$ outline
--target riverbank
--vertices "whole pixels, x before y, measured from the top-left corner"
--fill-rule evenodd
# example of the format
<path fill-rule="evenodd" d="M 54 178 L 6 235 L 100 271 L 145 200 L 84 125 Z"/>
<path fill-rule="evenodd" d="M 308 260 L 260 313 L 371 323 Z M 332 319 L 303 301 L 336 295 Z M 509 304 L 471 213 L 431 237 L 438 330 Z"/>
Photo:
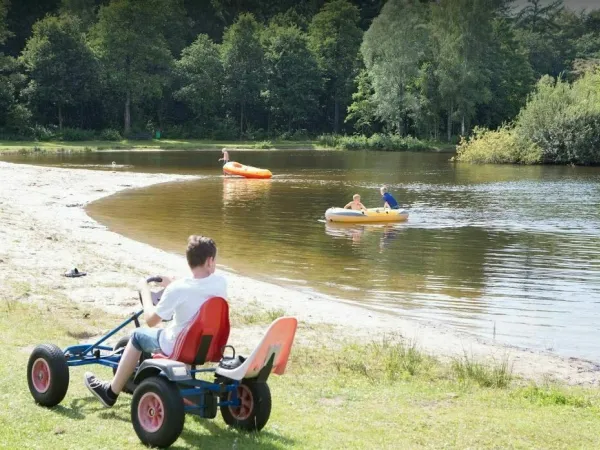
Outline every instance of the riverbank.
<path fill-rule="evenodd" d="M 203 140 L 189 140 L 151 139 L 153 140 L 87 141 L 0 141 L 0 154 L 6 154 L 40 152 L 74 152 L 120 150 L 191 150 L 220 150 L 224 148 L 234 149 L 238 151 L 243 150 L 320 150 L 328 148 L 315 141 L 287 141 L 282 140 L 266 141 L 225 141 Z"/>
<path fill-rule="evenodd" d="M 393 143 L 389 143 L 389 148 L 382 146 L 386 141 L 372 146 L 366 138 L 340 136 L 336 137 L 326 136 L 319 139 L 298 141 L 280 140 L 250 141 L 181 140 L 169 139 L 105 141 L 96 140 L 90 141 L 0 141 L 0 154 L 33 153 L 50 152 L 54 153 L 67 152 L 85 152 L 119 150 L 142 151 L 178 150 L 195 151 L 228 149 L 237 151 L 250 150 L 348 150 L 360 150 L 358 149 L 393 151 L 417 151 L 450 153 L 455 151 L 455 146 L 447 143 L 414 140 L 418 145 L 396 148 Z"/>
<path fill-rule="evenodd" d="M 297 316 L 301 322 L 287 375 L 270 379 L 274 405 L 271 419 L 260 435 L 246 435 L 228 429 L 222 421 L 187 420 L 178 448 L 289 448 L 567 448 L 597 448 L 600 444 L 600 400 L 598 367 L 593 363 L 482 342 L 436 325 L 411 322 L 383 310 L 372 309 L 317 294 L 310 295 L 228 272 L 232 318 L 231 343 L 244 354 L 252 348 L 273 319 L 284 314 Z M 185 273 L 185 259 L 111 232 L 85 215 L 85 204 L 124 189 L 138 188 L 164 182 L 182 182 L 195 177 L 39 167 L 0 163 L 0 277 L 4 291 L 0 299 L 0 333 L 4 348 L 3 363 L 0 367 L 0 394 L 5 408 L 0 409 L 0 447 L 23 448 L 39 446 L 40 436 L 52 448 L 104 448 L 110 432 L 110 448 L 140 448 L 129 420 L 129 397 L 123 397 L 110 412 L 100 407 L 80 382 L 84 368 L 73 368 L 69 392 L 61 406 L 48 410 L 33 405 L 22 370 L 34 345 L 45 341 L 64 346 L 103 334 L 139 305 L 133 286 L 139 277 L 156 273 Z M 60 275 L 73 266 L 89 273 L 84 278 L 70 279 Z M 110 376 L 109 369 L 97 369 L 102 377 Z M 527 380 L 512 377 L 511 372 Z"/>
<path fill-rule="evenodd" d="M 132 290 L 138 277 L 151 273 L 186 273 L 184 257 L 162 251 L 111 232 L 86 215 L 84 208 L 87 203 L 128 188 L 138 188 L 161 182 L 176 182 L 194 178 L 187 176 L 165 175 L 52 168 L 0 163 L 0 177 L 3 181 L 0 193 L 0 207 L 9 220 L 2 224 L 3 241 L 11 243 L 11 255 L 0 256 L 5 262 L 0 265 L 0 273 L 7 279 L 14 279 L 51 289 L 63 289 L 70 300 L 116 313 L 122 312 L 123 307 L 135 305 L 135 294 Z M 598 385 L 600 381 L 599 367 L 594 363 L 574 358 L 562 358 L 551 354 L 501 346 L 453 331 L 439 324 L 429 324 L 407 320 L 382 308 L 365 306 L 317 294 L 308 294 L 229 272 L 232 311 L 244 311 L 250 303 L 268 311 L 281 311 L 294 315 L 307 324 L 325 324 L 334 329 L 336 334 L 363 341 L 395 333 L 416 342 L 423 351 L 444 358 L 458 357 L 466 352 L 478 360 L 499 361 L 509 356 L 516 374 L 535 380 L 550 378 L 571 384 Z M 73 266 L 90 273 L 87 277 L 70 281 L 59 276 L 62 272 Z"/>

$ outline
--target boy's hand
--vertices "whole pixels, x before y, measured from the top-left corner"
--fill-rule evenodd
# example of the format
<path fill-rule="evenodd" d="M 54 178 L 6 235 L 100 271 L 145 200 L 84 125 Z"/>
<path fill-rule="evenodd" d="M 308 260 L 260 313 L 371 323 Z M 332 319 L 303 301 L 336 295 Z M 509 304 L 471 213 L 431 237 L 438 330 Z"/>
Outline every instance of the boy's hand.
<path fill-rule="evenodd" d="M 177 278 L 174 276 L 168 277 L 170 276 L 165 276 L 161 275 L 162 280 L 163 281 L 159 283 L 159 285 L 165 288 L 172 282 Z"/>
<path fill-rule="evenodd" d="M 148 284 L 146 280 L 146 278 L 141 278 L 138 282 L 136 286 L 137 291 L 141 291 L 147 288 L 148 288 Z"/>

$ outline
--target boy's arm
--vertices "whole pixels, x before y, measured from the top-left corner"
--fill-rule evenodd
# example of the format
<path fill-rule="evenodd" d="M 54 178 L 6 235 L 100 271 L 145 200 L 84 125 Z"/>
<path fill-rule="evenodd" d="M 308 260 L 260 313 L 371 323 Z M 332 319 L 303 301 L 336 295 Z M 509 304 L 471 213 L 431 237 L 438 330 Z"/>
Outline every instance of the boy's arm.
<path fill-rule="evenodd" d="M 344 206 L 344 209 L 349 209 L 351 207 L 352 203 L 353 202 L 350 202 Z"/>
<path fill-rule="evenodd" d="M 361 203 L 360 202 L 360 207 L 364 210 L 368 209 Z"/>
<path fill-rule="evenodd" d="M 146 324 L 150 327 L 154 327 L 162 321 L 162 318 L 156 314 L 154 305 L 153 305 L 150 288 L 145 278 L 138 283 L 138 289 L 141 295 L 144 312 L 144 317 Z"/>
<path fill-rule="evenodd" d="M 390 207 L 387 201 L 385 201 L 384 206 L 384 208 L 390 208 Z"/>

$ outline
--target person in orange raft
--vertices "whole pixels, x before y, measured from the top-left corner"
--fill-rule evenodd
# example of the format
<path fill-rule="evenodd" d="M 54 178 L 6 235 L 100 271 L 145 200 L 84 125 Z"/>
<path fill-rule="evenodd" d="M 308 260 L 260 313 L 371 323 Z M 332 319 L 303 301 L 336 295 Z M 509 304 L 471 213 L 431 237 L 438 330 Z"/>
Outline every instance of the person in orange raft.
<path fill-rule="evenodd" d="M 226 149 L 222 149 L 223 157 L 218 160 L 219 161 L 223 161 L 223 165 L 227 164 L 229 161 L 229 154 L 227 150 Z"/>

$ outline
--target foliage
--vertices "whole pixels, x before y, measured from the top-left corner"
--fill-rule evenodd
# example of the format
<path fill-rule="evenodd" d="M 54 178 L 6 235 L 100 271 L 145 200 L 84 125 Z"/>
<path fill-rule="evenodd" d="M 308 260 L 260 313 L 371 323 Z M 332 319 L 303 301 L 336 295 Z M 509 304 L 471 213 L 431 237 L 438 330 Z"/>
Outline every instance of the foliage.
<path fill-rule="evenodd" d="M 103 130 L 102 130 L 99 136 L 101 140 L 112 141 L 118 141 L 122 140 L 122 136 L 121 135 L 117 130 L 111 129 L 105 129 Z"/>
<path fill-rule="evenodd" d="M 93 48 L 103 64 L 107 81 L 112 92 L 123 99 L 125 108 L 124 125 L 125 135 L 131 131 L 130 114 L 131 105 L 146 99 L 161 98 L 169 78 L 169 74 L 172 63 L 172 55 L 164 32 L 170 25 L 164 22 L 172 9 L 177 7 L 180 1 L 166 0 L 149 0 L 142 2 L 134 0 L 112 0 L 109 4 L 100 8 L 98 21 L 91 31 Z"/>
<path fill-rule="evenodd" d="M 175 72 L 179 80 L 180 86 L 174 93 L 174 98 L 188 105 L 196 115 L 196 119 L 205 127 L 209 127 L 214 121 L 213 117 L 217 114 L 222 103 L 223 79 L 224 74 L 218 46 L 206 34 L 200 34 L 192 44 L 183 50 L 181 58 L 175 64 Z"/>
<path fill-rule="evenodd" d="M 513 127 L 504 127 L 496 131 L 479 130 L 467 141 L 463 141 L 459 147 L 457 160 L 473 162 L 533 163 L 576 164 L 600 164 L 600 73 L 590 73 L 570 84 L 562 79 L 556 80 L 548 76 L 540 79 L 536 90 L 518 116 Z"/>
<path fill-rule="evenodd" d="M 349 106 L 346 121 L 354 124 L 354 128 L 359 132 L 365 134 L 371 134 L 376 130 L 378 123 L 376 116 L 377 105 L 374 99 L 374 92 L 368 71 L 364 69 L 359 72 L 355 81 L 357 85 L 357 89 L 352 95 L 353 103 Z"/>
<path fill-rule="evenodd" d="M 506 358 L 499 362 L 495 362 L 492 364 L 486 364 L 475 360 L 466 354 L 459 358 L 455 358 L 451 365 L 452 371 L 458 380 L 463 383 L 468 382 L 475 382 L 480 386 L 486 388 L 507 388 L 510 384 L 513 378 L 512 370 L 512 366 Z"/>
<path fill-rule="evenodd" d="M 421 67 L 424 62 L 429 43 L 429 31 L 427 27 L 429 6 L 416 0 L 390 0 L 385 5 L 382 11 L 365 34 L 361 49 L 362 56 L 373 88 L 372 102 L 375 106 L 375 115 L 400 134 L 405 134 L 405 123 L 408 118 L 418 117 L 421 104 L 419 87 L 416 81 L 420 74 Z"/>
<path fill-rule="evenodd" d="M 328 97 L 333 100 L 334 108 L 333 130 L 335 134 L 339 131 L 340 118 L 340 109 L 345 107 L 349 102 L 351 94 L 352 82 L 356 74 L 358 50 L 361 42 L 362 32 L 358 25 L 360 17 L 358 9 L 345 0 L 334 0 L 325 4 L 321 11 L 313 17 L 309 27 L 309 38 L 310 46 L 315 55 L 326 80 L 326 89 Z"/>
<path fill-rule="evenodd" d="M 335 135 L 322 135 L 318 137 L 318 142 L 322 145 L 329 147 L 347 150 L 369 150 L 392 151 L 410 151 L 427 150 L 431 147 L 426 143 L 410 136 L 404 137 L 394 134 L 393 135 L 376 133 L 369 137 L 362 135 L 345 136 Z"/>
<path fill-rule="evenodd" d="M 260 99 L 260 93 L 264 86 L 264 53 L 260 40 L 260 27 L 254 16 L 248 12 L 239 16 L 233 25 L 226 29 L 221 47 L 223 68 L 225 73 L 224 82 L 226 102 L 229 104 L 231 112 L 239 109 L 239 124 L 240 136 L 244 131 L 247 120 L 247 109 L 259 103 Z"/>
<path fill-rule="evenodd" d="M 466 162 L 482 164 L 505 164 L 509 163 L 530 164 L 541 163 L 541 149 L 530 140 L 521 138 L 514 128 L 505 125 L 496 130 L 492 130 L 476 127 L 470 137 L 467 138 L 463 137 L 457 148 L 456 160 Z"/>
<path fill-rule="evenodd" d="M 79 101 L 86 101 L 98 83 L 97 75 L 98 69 L 95 58 L 84 40 L 80 22 L 77 18 L 65 15 L 60 17 L 48 16 L 34 25 L 32 37 L 28 41 L 20 59 L 30 79 L 28 87 L 24 90 L 24 94 L 28 96 L 31 102 L 38 105 L 49 104 L 56 106 L 58 115 L 59 129 L 63 124 L 63 111 L 65 107 Z"/>
<path fill-rule="evenodd" d="M 263 96 L 270 111 L 275 128 L 281 128 L 290 131 L 294 128 L 300 128 L 310 123 L 318 111 L 318 105 L 322 82 L 317 61 L 309 49 L 306 35 L 296 26 L 283 27 L 272 24 L 265 32 L 263 40 L 265 51 L 265 63 L 267 74 L 267 86 Z"/>

